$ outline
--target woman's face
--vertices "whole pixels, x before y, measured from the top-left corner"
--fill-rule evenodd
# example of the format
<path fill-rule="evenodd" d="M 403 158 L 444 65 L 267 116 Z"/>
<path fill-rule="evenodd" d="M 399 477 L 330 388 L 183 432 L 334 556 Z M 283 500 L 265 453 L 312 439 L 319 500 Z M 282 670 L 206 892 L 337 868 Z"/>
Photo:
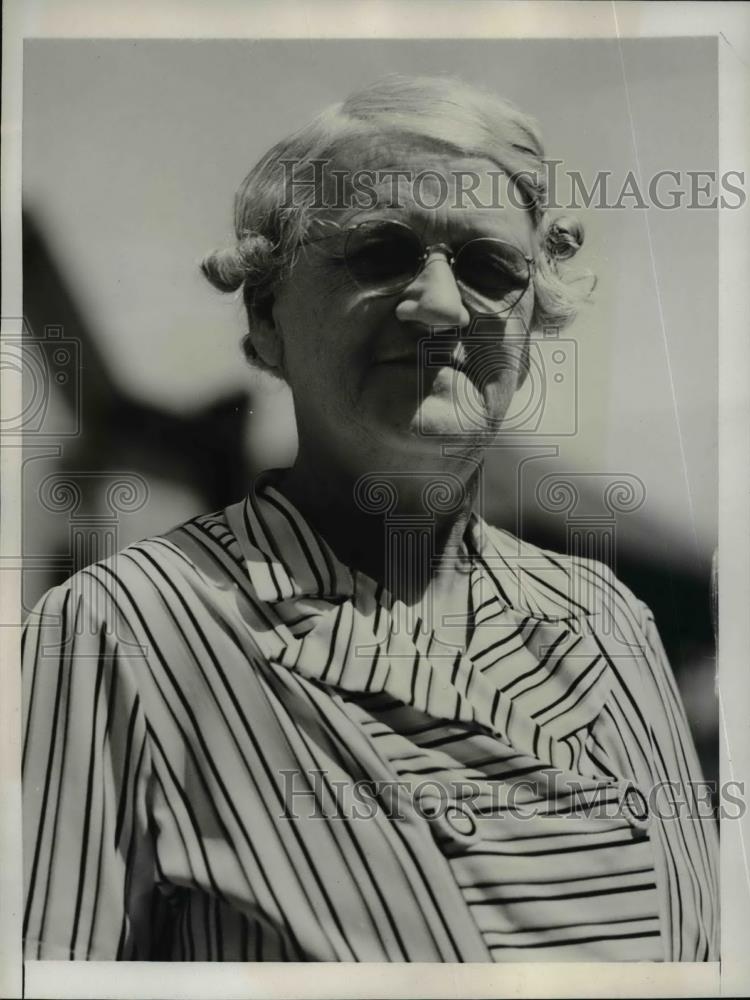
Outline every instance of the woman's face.
<path fill-rule="evenodd" d="M 407 469 L 440 456 L 442 445 L 449 441 L 463 454 L 475 454 L 498 429 L 518 384 L 533 302 L 532 283 L 509 316 L 480 320 L 463 298 L 448 261 L 440 251 L 432 253 L 420 273 L 403 289 L 391 294 L 355 283 L 342 256 L 343 238 L 335 237 L 304 246 L 289 278 L 278 288 L 261 344 L 275 342 L 283 353 L 283 369 L 294 399 L 301 455 L 333 458 L 353 469 Z M 426 245 L 443 243 L 455 249 L 475 237 L 494 237 L 511 244 L 528 256 L 535 256 L 535 232 L 529 212 L 508 198 L 507 180 L 493 163 L 480 159 L 425 158 L 414 155 L 414 174 L 426 168 L 442 171 L 451 195 L 434 209 L 416 205 L 409 182 L 399 186 L 400 208 L 394 208 L 390 183 L 379 208 L 330 213 L 327 217 L 344 226 L 370 219 L 393 219 L 410 224 Z M 481 180 L 475 192 L 479 204 L 498 203 L 502 208 L 477 208 L 455 196 L 454 174 L 471 170 Z M 416 197 L 430 206 L 439 196 L 437 181 L 434 194 L 423 184 Z"/>

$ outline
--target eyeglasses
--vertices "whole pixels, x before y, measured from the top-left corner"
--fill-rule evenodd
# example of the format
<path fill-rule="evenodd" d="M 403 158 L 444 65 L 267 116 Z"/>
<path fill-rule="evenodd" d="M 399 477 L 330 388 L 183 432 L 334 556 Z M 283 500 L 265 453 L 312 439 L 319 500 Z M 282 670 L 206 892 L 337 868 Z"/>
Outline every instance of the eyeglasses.
<path fill-rule="evenodd" d="M 335 227 L 336 231 L 304 241 L 313 244 L 340 234 L 344 238 L 343 258 L 352 279 L 359 287 L 386 295 L 402 291 L 419 275 L 434 252 L 439 251 L 445 255 L 466 305 L 477 315 L 498 317 L 509 314 L 526 292 L 533 276 L 534 260 L 514 245 L 492 237 L 480 237 L 469 240 L 455 251 L 444 242 L 426 246 L 420 237 L 408 224 L 395 220 L 368 220 L 342 228 L 334 221 L 318 220 L 318 226 Z"/>

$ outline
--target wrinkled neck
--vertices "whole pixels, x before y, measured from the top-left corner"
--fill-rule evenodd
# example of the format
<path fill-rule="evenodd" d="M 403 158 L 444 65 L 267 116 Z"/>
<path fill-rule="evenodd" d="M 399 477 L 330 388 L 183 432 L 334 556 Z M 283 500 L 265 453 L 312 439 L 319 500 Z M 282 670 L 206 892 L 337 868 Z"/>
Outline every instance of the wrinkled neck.
<path fill-rule="evenodd" d="M 465 468 L 463 477 L 456 471 L 410 474 L 373 473 L 363 477 L 321 476 L 318 468 L 314 478 L 303 464 L 298 463 L 290 469 L 273 471 L 267 477 L 295 506 L 344 564 L 369 576 L 407 604 L 416 603 L 426 592 L 446 598 L 466 574 L 466 550 L 464 539 L 479 484 L 479 467 Z"/>

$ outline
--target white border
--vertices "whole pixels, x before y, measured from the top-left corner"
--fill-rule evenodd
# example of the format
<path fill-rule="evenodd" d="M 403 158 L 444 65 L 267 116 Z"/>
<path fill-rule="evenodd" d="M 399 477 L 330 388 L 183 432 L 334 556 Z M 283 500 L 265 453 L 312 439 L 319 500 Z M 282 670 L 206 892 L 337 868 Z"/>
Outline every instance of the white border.
<path fill-rule="evenodd" d="M 747 320 L 750 315 L 750 213 L 747 207 L 740 212 L 720 213 L 719 336 L 719 617 L 721 622 L 719 651 L 720 779 L 748 778 L 750 757 L 750 671 L 747 667 L 750 644 L 750 533 L 747 522 L 750 505 L 750 416 L 748 412 L 748 378 L 750 374 L 750 339 Z M 747 996 L 750 988 L 750 816 L 745 815 L 741 821 L 723 823 L 721 848 L 722 962 L 722 993 L 728 996 Z M 746 7 L 742 33 L 719 36 L 720 172 L 732 163 L 748 166 L 750 143 L 750 58 L 750 10 Z"/>
<path fill-rule="evenodd" d="M 718 36 L 720 59 L 720 169 L 748 169 L 750 142 L 750 11 L 744 3 L 628 3 L 479 0 L 364 0 L 346 6 L 329 0 L 253 0 L 6 0 L 4 7 L 2 165 L 2 317 L 21 316 L 20 251 L 21 93 L 23 37 L 220 38 L 323 37 L 505 38 Z M 32 997 L 264 997 L 383 996 L 478 997 L 513 996 L 576 997 L 750 995 L 748 931 L 750 924 L 750 816 L 722 826 L 722 960 L 720 965 L 525 964 L 492 966 L 383 965 L 379 966 L 91 963 L 27 962 L 25 994 Z M 750 774 L 750 726 L 746 723 L 750 701 L 750 530 L 750 415 L 748 411 L 750 230 L 747 207 L 720 215 L 720 562 L 722 779 Z M 20 732 L 16 629 L 0 628 L 0 654 L 5 670 L 0 711 L 0 997 L 22 996 L 20 953 L 21 891 L 18 752 Z M 20 451 L 6 448 L 0 456 L 0 554 L 20 551 Z M 4 567 L 0 597 L 0 621 L 18 620 L 20 573 Z M 15 372 L 1 371 L 0 396 L 7 413 L 19 412 L 20 378 Z M 3 332 L 18 332 L 4 319 Z"/>
<path fill-rule="evenodd" d="M 645 964 L 524 963 L 496 965 L 375 964 L 343 965 L 339 963 L 291 964 L 261 963 L 251 967 L 240 963 L 154 963 L 146 970 L 137 963 L 118 963 L 116 980 L 109 972 L 108 963 L 28 962 L 27 993 L 36 1000 L 55 1000 L 62 996 L 74 996 L 83 1000 L 99 1000 L 103 997 L 126 1000 L 140 995 L 150 997 L 178 996 L 187 1000 L 203 1000 L 208 996 L 228 1000 L 293 1000 L 300 998 L 362 998 L 366 1000 L 415 997 L 454 1000 L 458 998 L 532 997 L 541 998 L 629 998 L 635 996 L 662 998 L 679 996 L 712 997 L 719 992 L 719 963 Z M 168 976 L 171 989 L 167 994 L 163 985 Z M 64 977 L 66 993 L 60 993 L 60 983 Z"/>

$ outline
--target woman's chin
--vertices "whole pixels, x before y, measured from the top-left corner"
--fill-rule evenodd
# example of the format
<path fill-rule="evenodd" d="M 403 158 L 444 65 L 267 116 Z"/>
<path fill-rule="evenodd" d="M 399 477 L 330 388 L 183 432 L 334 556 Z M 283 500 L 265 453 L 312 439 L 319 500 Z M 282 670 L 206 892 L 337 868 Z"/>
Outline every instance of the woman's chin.
<path fill-rule="evenodd" d="M 417 411 L 399 422 L 393 420 L 393 413 L 389 421 L 379 421 L 379 428 L 376 435 L 392 454 L 402 453 L 406 458 L 418 456 L 441 456 L 445 445 L 451 445 L 451 451 L 464 445 L 472 451 L 486 444 L 492 436 L 488 420 L 480 421 L 478 414 L 463 415 L 455 405 L 443 399 L 429 399 L 422 402 Z"/>
<path fill-rule="evenodd" d="M 432 395 L 425 398 L 414 415 L 409 428 L 410 433 L 421 441 L 434 442 L 439 445 L 446 439 L 458 444 L 462 439 L 472 443 L 478 438 L 486 437 L 490 428 L 486 413 L 480 401 L 475 399 L 465 400 Z"/>

